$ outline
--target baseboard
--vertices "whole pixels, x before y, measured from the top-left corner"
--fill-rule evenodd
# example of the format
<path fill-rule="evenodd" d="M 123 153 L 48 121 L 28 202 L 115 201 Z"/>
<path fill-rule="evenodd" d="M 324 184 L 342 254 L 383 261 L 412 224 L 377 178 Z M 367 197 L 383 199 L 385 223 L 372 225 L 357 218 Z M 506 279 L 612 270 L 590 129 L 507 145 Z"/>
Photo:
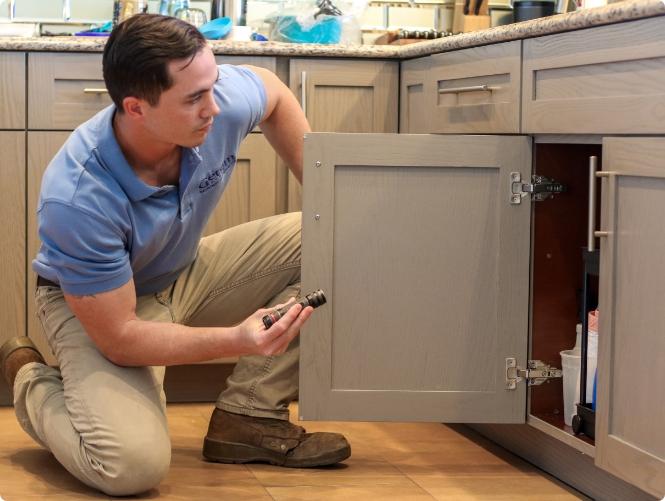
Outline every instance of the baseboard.
<path fill-rule="evenodd" d="M 595 500 L 620 501 L 652 501 L 656 498 L 595 466 L 593 458 L 579 451 L 527 424 L 517 425 L 474 424 L 467 427 L 520 457 Z"/>
<path fill-rule="evenodd" d="M 232 373 L 235 363 L 223 363 L 219 364 L 198 364 L 167 367 L 164 382 L 164 387 L 168 403 L 199 402 L 215 402 L 220 393 L 226 388 L 226 379 Z"/>

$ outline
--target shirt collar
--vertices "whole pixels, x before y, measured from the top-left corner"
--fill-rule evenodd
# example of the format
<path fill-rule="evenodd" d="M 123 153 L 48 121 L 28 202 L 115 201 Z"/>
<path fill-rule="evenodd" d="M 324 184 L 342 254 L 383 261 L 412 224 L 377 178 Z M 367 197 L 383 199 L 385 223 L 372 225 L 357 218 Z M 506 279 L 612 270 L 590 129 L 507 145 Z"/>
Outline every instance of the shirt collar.
<path fill-rule="evenodd" d="M 158 193 L 163 193 L 165 187 L 157 187 L 148 185 L 139 178 L 127 161 L 116 139 L 113 127 L 113 120 L 116 110 L 115 105 L 111 105 L 101 112 L 100 120 L 98 122 L 98 144 L 97 148 L 106 168 L 120 185 L 130 199 L 134 202 L 143 200 Z M 189 177 L 191 180 L 191 173 L 202 160 L 197 148 L 192 149 L 184 148 L 181 163 L 181 181 L 183 171 L 190 173 Z M 184 192 L 185 186 L 181 186 L 181 191 Z"/>

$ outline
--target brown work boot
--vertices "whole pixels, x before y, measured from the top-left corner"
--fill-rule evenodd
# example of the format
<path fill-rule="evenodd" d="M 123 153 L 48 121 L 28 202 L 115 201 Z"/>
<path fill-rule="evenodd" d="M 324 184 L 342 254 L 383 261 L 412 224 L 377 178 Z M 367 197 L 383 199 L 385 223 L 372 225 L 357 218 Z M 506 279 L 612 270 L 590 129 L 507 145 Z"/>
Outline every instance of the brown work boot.
<path fill-rule="evenodd" d="M 335 433 L 306 433 L 303 428 L 284 420 L 249 416 L 231 413 L 217 408 L 213 411 L 207 435 L 204 440 L 203 455 L 207 460 L 224 463 L 266 462 L 275 465 L 290 467 L 314 467 L 335 464 L 348 458 L 351 453 L 350 445 L 343 435 Z"/>
<path fill-rule="evenodd" d="M 43 358 L 34 344 L 27 336 L 21 336 L 10 339 L 0 347 L 0 370 L 9 386 L 11 392 L 13 390 L 14 382 L 19 369 L 28 363 L 35 362 L 46 364 Z"/>

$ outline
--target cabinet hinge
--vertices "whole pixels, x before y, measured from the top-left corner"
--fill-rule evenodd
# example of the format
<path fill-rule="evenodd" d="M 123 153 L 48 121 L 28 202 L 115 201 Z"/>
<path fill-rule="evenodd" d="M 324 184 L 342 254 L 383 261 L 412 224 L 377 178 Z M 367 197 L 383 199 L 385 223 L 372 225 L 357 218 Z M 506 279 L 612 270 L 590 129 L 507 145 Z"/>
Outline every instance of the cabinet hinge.
<path fill-rule="evenodd" d="M 566 186 L 560 183 L 546 177 L 534 174 L 530 183 L 523 183 L 521 173 L 519 172 L 510 172 L 510 187 L 511 191 L 510 200 L 511 204 L 520 204 L 523 198 L 530 194 L 532 201 L 542 201 L 547 199 L 558 193 L 562 193 L 566 191 Z"/>
<path fill-rule="evenodd" d="M 539 360 L 529 360 L 527 366 L 527 370 L 517 366 L 515 358 L 506 358 L 506 388 L 510 390 L 516 389 L 517 383 L 523 380 L 527 380 L 529 386 L 537 385 L 541 384 L 549 379 L 562 377 L 562 370 L 554 368 L 546 364 Z"/>

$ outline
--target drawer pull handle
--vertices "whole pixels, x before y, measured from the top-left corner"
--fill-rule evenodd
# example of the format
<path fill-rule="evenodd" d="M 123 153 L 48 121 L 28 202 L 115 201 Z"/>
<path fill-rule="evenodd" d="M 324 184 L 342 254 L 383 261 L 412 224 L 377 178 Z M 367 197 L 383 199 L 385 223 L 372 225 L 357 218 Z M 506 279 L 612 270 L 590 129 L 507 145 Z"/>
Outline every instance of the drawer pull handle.
<path fill-rule="evenodd" d="M 307 72 L 302 70 L 301 75 L 301 105 L 303 113 L 307 118 L 307 96 L 306 92 L 307 82 Z"/>
<path fill-rule="evenodd" d="M 598 171 L 597 173 L 596 171 L 596 176 L 599 178 L 609 177 L 615 175 L 617 175 L 617 172 L 613 171 Z"/>
<path fill-rule="evenodd" d="M 491 91 L 500 89 L 500 87 L 491 87 L 485 84 L 483 85 L 471 86 L 461 87 L 457 87 L 445 89 L 439 89 L 438 92 L 440 94 L 450 94 L 470 92 L 483 91 Z"/>
<path fill-rule="evenodd" d="M 105 88 L 85 88 L 84 87 L 83 92 L 87 94 L 108 94 L 108 90 Z"/>
<path fill-rule="evenodd" d="M 594 231 L 594 236 L 600 238 L 609 236 L 609 231 Z"/>

